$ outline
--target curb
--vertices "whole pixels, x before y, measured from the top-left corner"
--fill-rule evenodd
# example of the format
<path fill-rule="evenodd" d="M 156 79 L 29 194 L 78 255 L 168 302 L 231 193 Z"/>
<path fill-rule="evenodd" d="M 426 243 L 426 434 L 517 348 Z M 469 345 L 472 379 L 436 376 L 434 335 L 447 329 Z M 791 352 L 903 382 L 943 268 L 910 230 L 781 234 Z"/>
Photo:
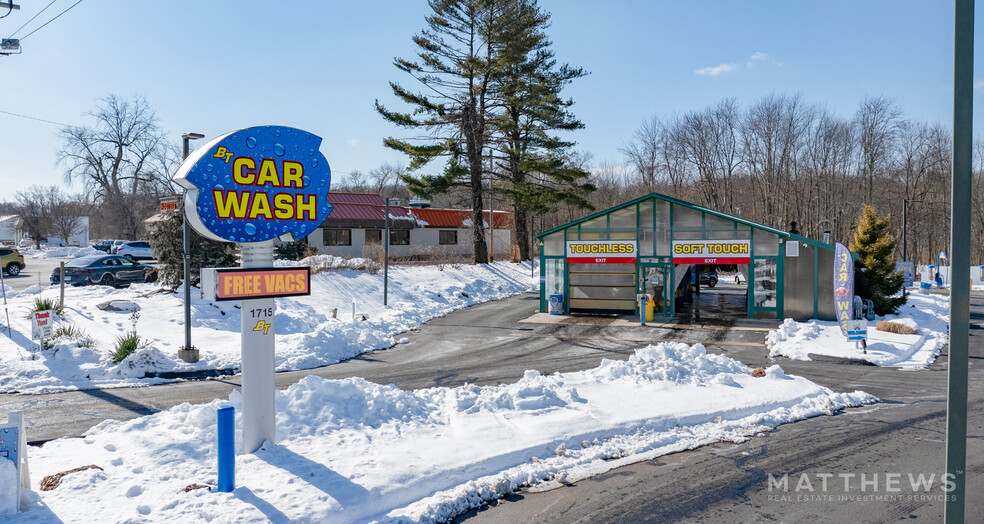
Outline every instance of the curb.
<path fill-rule="evenodd" d="M 234 375 L 241 371 L 237 368 L 231 368 L 229 369 L 211 369 L 195 371 L 181 372 L 172 371 L 160 372 L 145 372 L 143 378 L 183 379 L 202 379 Z"/>

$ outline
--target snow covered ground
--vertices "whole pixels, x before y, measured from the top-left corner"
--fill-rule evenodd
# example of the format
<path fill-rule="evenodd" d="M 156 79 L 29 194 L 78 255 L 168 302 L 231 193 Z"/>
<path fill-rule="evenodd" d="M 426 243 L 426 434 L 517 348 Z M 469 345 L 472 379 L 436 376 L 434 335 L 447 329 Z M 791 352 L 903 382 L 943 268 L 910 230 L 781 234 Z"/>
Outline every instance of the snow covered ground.
<path fill-rule="evenodd" d="M 799 360 L 810 360 L 809 354 L 822 355 L 863 360 L 879 366 L 891 366 L 907 368 L 924 368 L 932 364 L 947 341 L 948 331 L 949 297 L 911 293 L 908 297 L 908 302 L 900 308 L 898 315 L 890 315 L 876 319 L 904 324 L 918 330 L 917 335 L 902 335 L 875 330 L 875 322 L 869 322 L 867 346 L 867 354 L 856 348 L 855 342 L 848 342 L 842 334 L 837 322 L 812 320 L 805 322 L 798 322 L 788 319 L 776 330 L 767 335 L 766 344 L 770 350 L 770 356 L 782 356 Z"/>
<path fill-rule="evenodd" d="M 739 441 L 782 424 L 877 401 L 865 392 L 837 393 L 803 378 L 788 376 L 777 366 L 770 367 L 763 378 L 753 378 L 748 367 L 725 356 L 707 355 L 701 345 L 665 343 L 640 349 L 627 361 L 603 361 L 596 369 L 545 376 L 530 370 L 517 383 L 485 387 L 431 388 L 409 392 L 359 379 L 329 380 L 311 376 L 277 394 L 278 443 L 236 457 L 237 487 L 232 493 L 182 489 L 195 483 L 216 486 L 216 410 L 225 400 L 199 405 L 184 404 L 163 412 L 125 422 L 107 421 L 93 428 L 83 439 L 58 439 L 30 452 L 33 492 L 29 493 L 31 510 L 10 520 L 16 523 L 61 520 L 67 522 L 428 522 L 445 520 L 524 485 L 548 486 L 577 480 L 630 463 L 720 440 Z M 41 477 L 91 464 L 101 467 L 67 475 L 54 491 L 39 492 Z M 227 403 L 237 407 L 237 426 L 241 397 L 234 393 Z"/>
<path fill-rule="evenodd" d="M 107 253 L 95 249 L 89 246 L 85 247 L 73 247 L 68 246 L 64 247 L 43 249 L 22 249 L 18 250 L 26 257 L 38 259 L 47 259 L 64 258 L 68 259 L 94 255 L 104 255 Z"/>
<path fill-rule="evenodd" d="M 184 344 L 183 294 L 160 292 L 157 284 L 136 284 L 124 290 L 103 286 L 67 287 L 61 324 L 75 326 L 81 333 L 52 340 L 53 348 L 41 350 L 31 338 L 31 327 L 26 315 L 37 297 L 58 299 L 58 289 L 33 286 L 20 292 L 6 288 L 12 336 L 8 337 L 5 325 L 0 325 L 0 392 L 40 393 L 69 390 L 142 385 L 164 382 L 162 378 L 143 378 L 147 375 L 161 372 L 239 369 L 241 356 L 239 303 L 201 301 L 197 288 L 192 290 L 192 343 L 201 350 L 201 362 L 188 364 L 176 357 L 178 347 Z M 393 337 L 426 321 L 464 307 L 534 290 L 538 280 L 530 276 L 530 264 L 497 263 L 488 265 L 394 267 L 389 270 L 389 307 L 382 306 L 383 275 L 347 269 L 313 275 L 311 296 L 277 300 L 275 331 L 277 335 L 276 365 L 278 370 L 306 369 L 335 363 L 369 351 L 386 348 L 398 343 Z M 135 325 L 142 342 L 139 350 L 117 365 L 109 359 L 118 337 L 131 330 L 133 309 L 140 315 Z M 353 321 L 353 297 L 357 297 L 355 305 L 358 321 Z M 104 311 L 98 305 L 111 303 L 115 307 Z M 0 311 L 0 324 L 6 324 L 6 317 Z"/>

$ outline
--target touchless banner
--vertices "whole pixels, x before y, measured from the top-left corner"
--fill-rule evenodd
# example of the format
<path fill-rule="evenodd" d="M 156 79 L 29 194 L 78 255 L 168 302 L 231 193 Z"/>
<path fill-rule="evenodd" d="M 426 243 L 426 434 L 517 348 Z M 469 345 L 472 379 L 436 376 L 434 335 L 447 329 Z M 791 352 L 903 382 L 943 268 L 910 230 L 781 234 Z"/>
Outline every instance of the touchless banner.
<path fill-rule="evenodd" d="M 626 263 L 635 264 L 637 260 L 637 243 L 633 240 L 625 240 L 621 241 L 568 241 L 567 246 L 567 263 Z"/>
<path fill-rule="evenodd" d="M 838 322 L 844 336 L 848 336 L 849 328 L 848 324 L 853 318 L 854 274 L 853 259 L 849 250 L 843 244 L 837 243 L 836 245 L 833 280 L 835 309 Z"/>

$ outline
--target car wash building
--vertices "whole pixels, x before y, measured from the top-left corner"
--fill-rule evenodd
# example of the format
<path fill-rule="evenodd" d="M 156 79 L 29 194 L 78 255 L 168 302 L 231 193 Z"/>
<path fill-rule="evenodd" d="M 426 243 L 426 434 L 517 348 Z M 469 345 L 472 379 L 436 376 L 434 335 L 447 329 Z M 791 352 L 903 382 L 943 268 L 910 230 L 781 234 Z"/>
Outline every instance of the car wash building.
<path fill-rule="evenodd" d="M 650 295 L 654 317 L 693 315 L 699 318 L 729 317 L 754 318 L 834 319 L 833 282 L 834 246 L 673 198 L 654 193 L 539 234 L 540 246 L 540 311 L 567 314 L 639 314 L 638 294 Z M 742 277 L 717 275 L 715 269 L 737 270 Z"/>

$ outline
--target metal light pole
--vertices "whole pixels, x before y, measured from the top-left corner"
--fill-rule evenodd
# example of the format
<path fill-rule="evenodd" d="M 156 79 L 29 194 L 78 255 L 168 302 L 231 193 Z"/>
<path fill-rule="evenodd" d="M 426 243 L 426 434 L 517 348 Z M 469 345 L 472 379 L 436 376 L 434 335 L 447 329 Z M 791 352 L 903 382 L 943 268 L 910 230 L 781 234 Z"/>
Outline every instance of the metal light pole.
<path fill-rule="evenodd" d="M 922 200 L 915 200 L 903 199 L 903 227 L 902 236 L 903 248 L 903 252 L 902 261 L 908 261 L 907 252 L 907 208 L 908 204 L 922 202 Z"/>
<path fill-rule="evenodd" d="M 191 310 L 190 287 L 190 267 L 191 233 L 186 214 L 183 214 L 183 274 L 184 296 L 184 322 L 185 334 L 184 345 L 178 350 L 178 357 L 187 362 L 193 363 L 199 361 L 199 350 L 192 345 L 191 338 Z M 189 156 L 189 142 L 193 140 L 204 138 L 202 133 L 183 133 L 182 137 L 183 141 L 183 160 Z"/>
<path fill-rule="evenodd" d="M 494 235 L 495 231 L 493 202 L 494 198 L 493 185 L 493 169 L 494 167 L 492 153 L 490 149 L 489 194 L 489 213 L 490 235 L 490 251 L 489 262 L 493 264 L 495 255 L 494 250 Z"/>
<path fill-rule="evenodd" d="M 535 278 L 534 267 L 534 247 L 535 217 L 531 212 L 530 217 L 530 231 L 529 229 L 530 245 L 529 252 L 531 264 L 531 278 Z"/>
<path fill-rule="evenodd" d="M 383 241 L 384 249 L 384 306 L 386 306 L 388 302 L 388 256 L 389 234 L 390 233 L 389 226 L 389 210 L 390 198 L 386 198 L 385 203 L 385 210 L 384 227 L 385 229 Z"/>
<path fill-rule="evenodd" d="M 946 447 L 946 474 L 955 488 L 948 493 L 944 507 L 944 521 L 951 524 L 965 522 L 966 488 L 966 456 L 968 400 L 970 261 L 970 233 L 972 178 L 974 59 L 974 28 L 975 0 L 955 0 L 954 45 L 953 128 L 950 249 L 952 254 L 950 303 Z"/>

